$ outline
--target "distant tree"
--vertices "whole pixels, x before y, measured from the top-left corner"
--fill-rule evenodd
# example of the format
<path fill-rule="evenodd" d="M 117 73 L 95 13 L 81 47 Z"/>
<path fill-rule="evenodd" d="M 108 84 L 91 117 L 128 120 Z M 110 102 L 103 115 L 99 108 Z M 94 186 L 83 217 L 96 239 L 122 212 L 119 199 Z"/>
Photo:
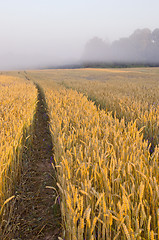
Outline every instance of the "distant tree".
<path fill-rule="evenodd" d="M 107 53 L 108 47 L 106 43 L 101 39 L 97 37 L 92 38 L 87 44 L 86 44 L 83 58 L 88 61 L 99 61 L 106 60 Z"/>
<path fill-rule="evenodd" d="M 130 62 L 133 60 L 131 59 L 135 59 L 137 58 L 136 53 L 133 48 L 133 44 L 132 46 L 130 39 L 129 41 L 129 38 L 122 38 L 117 41 L 115 41 L 112 43 L 111 50 L 113 58 L 114 61 L 125 62 Z"/>
<path fill-rule="evenodd" d="M 151 40 L 152 42 L 151 47 L 149 53 L 149 59 L 150 59 L 152 63 L 159 63 L 159 29 L 157 28 L 152 32 L 151 36 Z"/>
<path fill-rule="evenodd" d="M 152 33 L 152 40 L 154 44 L 159 45 L 159 30 L 157 27 Z"/>
<path fill-rule="evenodd" d="M 151 42 L 151 31 L 148 29 L 147 28 L 140 30 L 141 29 L 137 29 L 129 38 L 132 42 L 143 49 L 145 49 Z"/>

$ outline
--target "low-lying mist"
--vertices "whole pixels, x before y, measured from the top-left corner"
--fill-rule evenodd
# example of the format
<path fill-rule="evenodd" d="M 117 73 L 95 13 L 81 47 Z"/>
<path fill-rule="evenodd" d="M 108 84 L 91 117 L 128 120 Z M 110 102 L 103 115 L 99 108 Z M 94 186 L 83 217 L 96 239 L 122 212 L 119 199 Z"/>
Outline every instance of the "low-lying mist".
<path fill-rule="evenodd" d="M 97 37 L 96 37 L 92 39 L 86 44 L 83 56 L 82 57 L 82 61 L 91 63 L 95 62 L 116 63 L 125 63 L 130 64 L 128 63 L 145 64 L 159 64 L 159 29 L 154 29 L 156 30 L 152 31 L 148 29 L 141 29 L 143 30 L 137 29 L 133 34 L 126 38 L 122 38 L 109 44 L 105 42 L 101 39 Z"/>
<path fill-rule="evenodd" d="M 1 50 L 0 54 L 0 70 L 34 69 L 41 68 L 67 68 L 87 66 L 88 64 L 99 63 L 100 65 L 105 64 L 109 64 L 113 66 L 118 63 L 133 64 L 155 64 L 159 65 L 159 30 L 158 28 L 152 31 L 146 28 L 141 30 L 139 29 L 135 31 L 129 37 L 121 38 L 111 43 L 105 41 L 98 37 L 95 37 L 88 41 L 86 44 L 79 41 L 72 40 L 72 42 L 67 42 L 64 38 L 60 43 L 56 43 L 50 42 L 48 45 L 34 40 L 33 47 L 31 43 L 26 47 L 18 47 L 17 45 L 13 52 L 9 50 L 7 54 Z"/>

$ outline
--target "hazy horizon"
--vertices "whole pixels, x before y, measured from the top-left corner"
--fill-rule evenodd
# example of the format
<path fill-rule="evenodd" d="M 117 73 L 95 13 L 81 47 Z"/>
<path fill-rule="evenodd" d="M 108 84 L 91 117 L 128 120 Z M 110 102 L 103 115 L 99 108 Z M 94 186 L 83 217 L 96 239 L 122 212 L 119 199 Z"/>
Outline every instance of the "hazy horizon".
<path fill-rule="evenodd" d="M 79 61 L 84 51 L 85 44 L 91 39 L 96 36 L 110 43 L 121 38 L 130 36 L 136 29 L 148 28 L 152 31 L 156 28 L 158 28 L 159 17 L 158 12 L 159 6 L 159 2 L 154 0 L 139 1 L 135 0 L 133 2 L 129 0 L 117 1 L 113 0 L 110 2 L 103 0 L 81 0 L 79 3 L 72 0 L 67 1 L 61 0 L 56 2 L 51 0 L 30 0 L 26 1 L 22 0 L 7 0 L 1 2 L 0 27 L 0 70 L 7 70 L 31 68 L 44 67 L 75 62 Z"/>

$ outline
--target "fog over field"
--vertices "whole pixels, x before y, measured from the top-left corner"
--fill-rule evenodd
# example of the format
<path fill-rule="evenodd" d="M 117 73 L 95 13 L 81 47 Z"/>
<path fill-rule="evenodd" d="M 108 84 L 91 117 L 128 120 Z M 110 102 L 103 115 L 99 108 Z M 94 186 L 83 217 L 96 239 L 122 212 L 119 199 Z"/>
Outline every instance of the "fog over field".
<path fill-rule="evenodd" d="M 116 0 L 109 1 L 101 0 L 86 0 L 76 1 L 70 0 L 66 1 L 38 0 L 31 1 L 17 0 L 7 0 L 1 1 L 0 26 L 0 70 L 22 69 L 55 66 L 80 63 L 84 61 L 128 61 L 145 62 L 149 60 L 153 62 L 158 62 L 158 39 L 159 17 L 158 11 L 159 7 L 159 2 L 156 0 L 149 0 L 131 1 L 124 0 L 120 1 Z M 154 40 L 154 29 L 156 34 Z"/>
<path fill-rule="evenodd" d="M 147 64 L 159 64 L 159 28 L 154 29 L 156 30 L 150 31 L 151 30 L 147 28 L 145 29 L 138 29 L 133 32 L 129 37 L 122 38 L 111 43 L 112 44 L 108 43 L 97 37 L 96 37 L 92 39 L 86 44 L 84 53 L 82 59 L 85 62 L 92 62 L 121 63 L 125 63 L 130 64 L 128 63 Z"/>

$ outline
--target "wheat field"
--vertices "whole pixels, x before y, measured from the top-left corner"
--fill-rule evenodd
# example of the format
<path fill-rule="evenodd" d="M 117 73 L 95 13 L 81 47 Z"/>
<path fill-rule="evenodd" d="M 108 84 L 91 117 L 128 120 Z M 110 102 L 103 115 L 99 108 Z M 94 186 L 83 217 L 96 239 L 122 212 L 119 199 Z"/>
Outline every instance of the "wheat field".
<path fill-rule="evenodd" d="M 0 140 L 1 138 L 0 145 L 0 218 L 0 222 L 3 226 L 3 216 L 7 210 L 7 203 L 13 199 L 15 190 L 16 183 L 20 178 L 21 169 L 22 165 L 21 161 L 23 148 L 25 143 L 31 140 L 31 128 L 36 105 L 37 96 L 37 92 L 35 87 L 32 82 L 27 82 L 24 78 L 20 78 L 13 76 L 9 76 L 1 75 L 0 78 Z"/>
<path fill-rule="evenodd" d="M 0 112 L 1 116 L 0 124 L 4 131 L 0 133 L 3 140 L 0 145 L 1 159 L 1 183 L 0 187 L 1 199 L 1 215 L 8 203 L 13 197 L 15 181 L 20 178 L 21 158 L 24 140 L 29 134 L 31 140 L 31 128 L 36 105 L 37 91 L 33 82 L 42 88 L 45 95 L 49 118 L 49 123 L 53 145 L 54 162 L 51 167 L 55 168 L 58 192 L 54 189 L 61 209 L 63 232 L 60 239 L 73 240 L 121 240 L 159 239 L 159 83 L 158 79 L 159 71 L 157 67 L 156 69 L 122 69 L 109 70 L 91 69 L 27 71 L 27 77 L 30 81 L 24 80 L 24 72 L 16 73 L 10 73 L 0 77 L 1 92 L 0 99 L 1 105 Z"/>
<path fill-rule="evenodd" d="M 132 71 L 128 70 L 122 71 L 112 70 L 112 72 L 107 70 L 105 75 L 103 72 L 105 70 L 90 70 L 82 75 L 82 78 L 75 78 L 65 79 L 58 81 L 56 81 L 68 88 L 72 88 L 83 93 L 90 99 L 102 108 L 113 113 L 113 115 L 120 119 L 124 118 L 127 123 L 131 121 L 136 121 L 139 129 L 143 127 L 144 138 L 148 140 L 151 145 L 151 150 L 153 151 L 155 147 L 159 142 L 159 83 L 158 76 L 155 71 L 151 73 L 150 70 L 143 74 L 143 73 L 140 69 L 137 75 L 137 70 Z M 96 72 L 101 74 L 97 75 L 94 80 L 90 80 L 93 76 L 93 72 L 97 73 Z"/>
<path fill-rule="evenodd" d="M 157 143 L 151 155 L 149 141 L 145 139 L 144 125 L 140 129 L 136 118 L 131 117 L 128 122 L 126 117 L 119 118 L 110 111 L 97 108 L 95 104 L 87 99 L 82 93 L 78 93 L 76 90 L 66 89 L 58 84 L 61 80 L 53 82 L 50 77 L 47 81 L 39 81 L 45 92 L 50 115 L 50 126 L 54 145 L 55 167 L 57 171 L 58 186 L 60 190 L 60 194 L 61 210 L 63 218 L 64 234 L 65 239 L 138 239 L 158 239 L 159 215 L 158 209 L 159 197 L 159 174 L 158 170 L 159 160 L 159 148 Z M 65 78 L 62 79 L 63 83 L 62 85 L 72 87 L 75 81 L 77 85 L 77 80 L 72 80 Z M 89 88 L 84 85 L 85 81 L 84 79 L 81 87 L 89 94 Z M 154 116 L 147 119 L 146 112 L 142 111 L 145 119 L 151 122 Z M 99 94 L 96 85 L 94 85 L 94 91 L 91 85 L 93 94 Z M 112 104 L 116 107 L 115 103 L 111 98 Z M 112 95 L 114 90 L 112 86 Z"/>

